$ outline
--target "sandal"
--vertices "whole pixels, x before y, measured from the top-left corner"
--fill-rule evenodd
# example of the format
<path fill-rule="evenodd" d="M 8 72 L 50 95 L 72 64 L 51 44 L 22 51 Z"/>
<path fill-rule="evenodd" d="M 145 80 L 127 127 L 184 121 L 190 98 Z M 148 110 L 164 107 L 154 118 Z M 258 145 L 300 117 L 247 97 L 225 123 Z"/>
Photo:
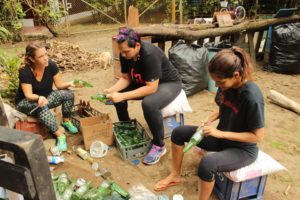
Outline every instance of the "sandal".
<path fill-rule="evenodd" d="M 154 185 L 154 191 L 162 191 L 168 188 L 168 187 L 175 186 L 181 183 L 181 181 L 175 182 L 177 181 L 171 181 L 171 182 L 163 184 L 164 183 L 159 183 L 158 181 L 158 183 Z"/>

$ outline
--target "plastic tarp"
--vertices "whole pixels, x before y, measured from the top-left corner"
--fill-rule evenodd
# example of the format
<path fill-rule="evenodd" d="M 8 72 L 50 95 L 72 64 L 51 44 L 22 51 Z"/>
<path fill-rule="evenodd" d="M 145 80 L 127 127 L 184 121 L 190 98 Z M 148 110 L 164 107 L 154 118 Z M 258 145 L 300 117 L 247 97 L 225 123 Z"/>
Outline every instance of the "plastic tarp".
<path fill-rule="evenodd" d="M 272 41 L 271 45 L 270 54 L 269 65 L 265 66 L 265 70 L 274 72 L 278 73 L 289 74 L 300 74 L 300 23 L 292 23 L 290 24 L 284 24 L 274 27 L 272 35 Z"/>
<path fill-rule="evenodd" d="M 169 58 L 172 63 L 179 72 L 181 76 L 184 91 L 185 91 L 187 96 L 189 96 L 207 88 L 208 84 L 208 75 L 207 71 L 208 57 L 208 51 L 206 48 L 198 46 L 193 44 L 188 46 L 184 41 L 181 40 L 174 45 L 174 46 L 169 49 Z"/>

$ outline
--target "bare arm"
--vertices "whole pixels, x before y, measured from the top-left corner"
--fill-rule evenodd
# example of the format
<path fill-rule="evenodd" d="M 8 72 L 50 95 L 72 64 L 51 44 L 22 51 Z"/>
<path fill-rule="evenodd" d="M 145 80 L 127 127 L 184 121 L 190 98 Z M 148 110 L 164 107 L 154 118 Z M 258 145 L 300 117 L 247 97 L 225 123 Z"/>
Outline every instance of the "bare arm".
<path fill-rule="evenodd" d="M 219 110 L 217 110 L 215 111 L 205 119 L 202 123 L 202 125 L 209 125 L 210 124 L 219 118 Z"/>
<path fill-rule="evenodd" d="M 122 100 L 134 99 L 147 96 L 156 92 L 158 88 L 159 83 L 159 79 L 156 80 L 152 82 L 146 82 L 146 85 L 131 91 L 126 92 L 122 93 L 115 92 L 107 95 L 107 97 L 111 99 L 112 101 L 116 103 L 117 102 L 124 101 Z"/>
<path fill-rule="evenodd" d="M 221 131 L 211 126 L 204 126 L 203 129 L 205 134 L 208 135 L 218 138 L 226 139 L 234 141 L 242 142 L 257 143 L 262 141 L 264 137 L 265 129 L 263 128 L 259 128 L 254 130 L 250 132 L 242 132 L 236 133 L 238 132 Z"/>
<path fill-rule="evenodd" d="M 39 97 L 39 95 L 37 94 L 33 94 L 32 90 L 32 86 L 31 84 L 23 83 L 22 82 L 21 87 L 26 99 L 29 101 L 38 101 Z"/>
<path fill-rule="evenodd" d="M 58 73 L 52 78 L 54 79 L 54 83 L 57 89 L 67 89 L 69 87 L 74 86 L 72 82 L 64 82 L 62 79 L 61 75 Z"/>
<path fill-rule="evenodd" d="M 129 74 L 125 73 L 127 74 L 122 74 L 122 76 L 113 86 L 109 88 L 104 90 L 104 92 L 108 94 L 121 91 L 123 89 L 124 89 L 130 85 L 131 81 L 130 76 L 129 78 Z"/>
<path fill-rule="evenodd" d="M 37 101 L 38 105 L 41 107 L 45 106 L 48 102 L 49 101 L 45 98 L 47 97 L 40 96 L 37 94 L 33 94 L 32 90 L 32 86 L 33 85 L 29 84 L 22 83 L 21 86 L 23 92 L 25 97 L 28 101 Z"/>

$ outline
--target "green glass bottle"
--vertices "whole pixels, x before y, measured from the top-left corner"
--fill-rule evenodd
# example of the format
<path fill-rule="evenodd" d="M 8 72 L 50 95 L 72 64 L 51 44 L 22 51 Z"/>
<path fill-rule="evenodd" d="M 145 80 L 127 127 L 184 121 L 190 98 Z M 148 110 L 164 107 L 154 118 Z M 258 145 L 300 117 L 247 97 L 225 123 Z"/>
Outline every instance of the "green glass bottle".
<path fill-rule="evenodd" d="M 75 79 L 74 78 L 73 83 L 75 86 L 77 85 L 85 87 L 93 87 L 93 85 L 83 80 L 79 79 Z"/>
<path fill-rule="evenodd" d="M 80 199 L 83 200 L 103 200 L 103 197 L 99 196 L 98 193 L 98 188 L 93 188 L 91 189 L 84 194 Z"/>
<path fill-rule="evenodd" d="M 204 136 L 202 127 L 199 127 L 193 135 L 187 145 L 184 147 L 183 152 L 185 153 L 190 150 L 193 146 L 195 146 L 200 143 L 200 142 L 203 138 L 203 136 Z"/>
<path fill-rule="evenodd" d="M 56 184 L 56 187 L 57 191 L 59 194 L 63 194 L 67 187 L 68 187 L 69 183 L 68 175 L 64 172 L 58 177 Z"/>
<path fill-rule="evenodd" d="M 91 96 L 92 101 L 93 100 L 97 100 L 103 103 L 107 102 L 109 100 L 105 94 L 98 94 L 100 93 L 97 94 L 93 96 Z"/>
<path fill-rule="evenodd" d="M 76 183 L 75 181 L 71 183 L 66 189 L 63 193 L 61 199 L 64 200 L 70 200 L 74 190 L 74 188 L 76 184 Z"/>
<path fill-rule="evenodd" d="M 116 192 L 126 199 L 129 199 L 130 196 L 128 192 L 127 192 L 114 182 L 111 182 L 111 190 Z"/>
<path fill-rule="evenodd" d="M 88 191 L 90 187 L 91 181 L 87 182 L 80 186 L 75 191 L 72 195 L 71 198 L 71 200 L 80 200 L 83 195 Z"/>
<path fill-rule="evenodd" d="M 106 180 L 105 179 L 97 190 L 97 193 L 99 197 L 104 197 L 102 198 L 109 196 L 111 193 L 112 192 L 110 186 L 111 188 L 111 185 L 109 181 Z"/>

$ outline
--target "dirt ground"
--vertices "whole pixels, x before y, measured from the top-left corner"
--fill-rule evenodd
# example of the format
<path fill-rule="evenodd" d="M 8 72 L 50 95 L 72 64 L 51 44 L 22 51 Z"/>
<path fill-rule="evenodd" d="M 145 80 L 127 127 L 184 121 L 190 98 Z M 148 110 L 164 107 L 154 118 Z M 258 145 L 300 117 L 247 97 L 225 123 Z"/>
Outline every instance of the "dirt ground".
<path fill-rule="evenodd" d="M 289 170 L 279 172 L 269 175 L 263 198 L 267 200 L 284 199 L 297 199 L 300 192 L 300 116 L 293 112 L 282 108 L 276 105 L 271 103 L 267 97 L 271 88 L 300 103 L 300 75 L 286 75 L 273 73 L 262 71 L 262 63 L 255 68 L 254 79 L 261 89 L 265 98 L 265 108 L 266 130 L 264 141 L 259 144 L 260 149 L 267 153 L 287 168 Z M 174 194 L 183 194 L 184 198 L 188 200 L 192 200 L 197 199 L 197 180 L 196 171 L 199 161 L 194 151 L 189 152 L 184 159 L 183 172 L 183 180 L 182 184 L 170 188 L 163 192 L 157 193 L 152 190 L 154 183 L 167 176 L 170 171 L 171 162 L 170 139 L 166 139 L 167 148 L 168 152 L 159 163 L 153 166 L 146 166 L 142 164 L 134 165 L 129 161 L 122 161 L 119 153 L 115 147 L 112 147 L 105 158 L 97 159 L 101 167 L 108 168 L 112 175 L 112 177 L 118 184 L 127 189 L 137 184 L 142 184 L 147 188 L 157 195 L 160 194 L 167 194 L 170 198 Z M 81 72 L 71 72 L 63 73 L 64 80 L 69 81 L 75 78 L 83 79 L 92 83 L 95 87 L 91 88 L 75 89 L 76 103 L 80 99 L 89 100 L 91 96 L 112 85 L 115 81 L 113 74 L 113 67 L 106 70 L 101 69 L 97 70 Z M 116 34 L 116 31 L 105 31 L 107 32 L 88 33 L 62 38 L 56 40 L 66 41 L 77 44 L 84 49 L 95 52 L 112 51 L 111 46 L 111 41 L 112 35 Z M 211 112 L 216 108 L 214 101 L 214 93 L 204 90 L 188 98 L 190 104 L 194 112 L 185 114 L 185 124 L 189 124 L 198 125 Z M 66 170 L 74 179 L 78 177 L 93 180 L 93 185 L 96 186 L 103 180 L 96 176 L 87 162 L 79 159 L 75 154 L 66 154 L 66 160 L 64 164 L 56 167 L 53 173 L 59 173 Z M 130 101 L 129 106 L 129 111 L 132 118 L 136 118 L 145 126 L 147 126 L 143 118 L 140 105 L 140 101 Z M 91 101 L 91 105 L 99 111 L 109 113 L 113 121 L 117 122 L 117 117 L 113 106 L 105 105 L 95 101 Z M 216 195 L 212 195 L 211 199 L 217 199 Z"/>

